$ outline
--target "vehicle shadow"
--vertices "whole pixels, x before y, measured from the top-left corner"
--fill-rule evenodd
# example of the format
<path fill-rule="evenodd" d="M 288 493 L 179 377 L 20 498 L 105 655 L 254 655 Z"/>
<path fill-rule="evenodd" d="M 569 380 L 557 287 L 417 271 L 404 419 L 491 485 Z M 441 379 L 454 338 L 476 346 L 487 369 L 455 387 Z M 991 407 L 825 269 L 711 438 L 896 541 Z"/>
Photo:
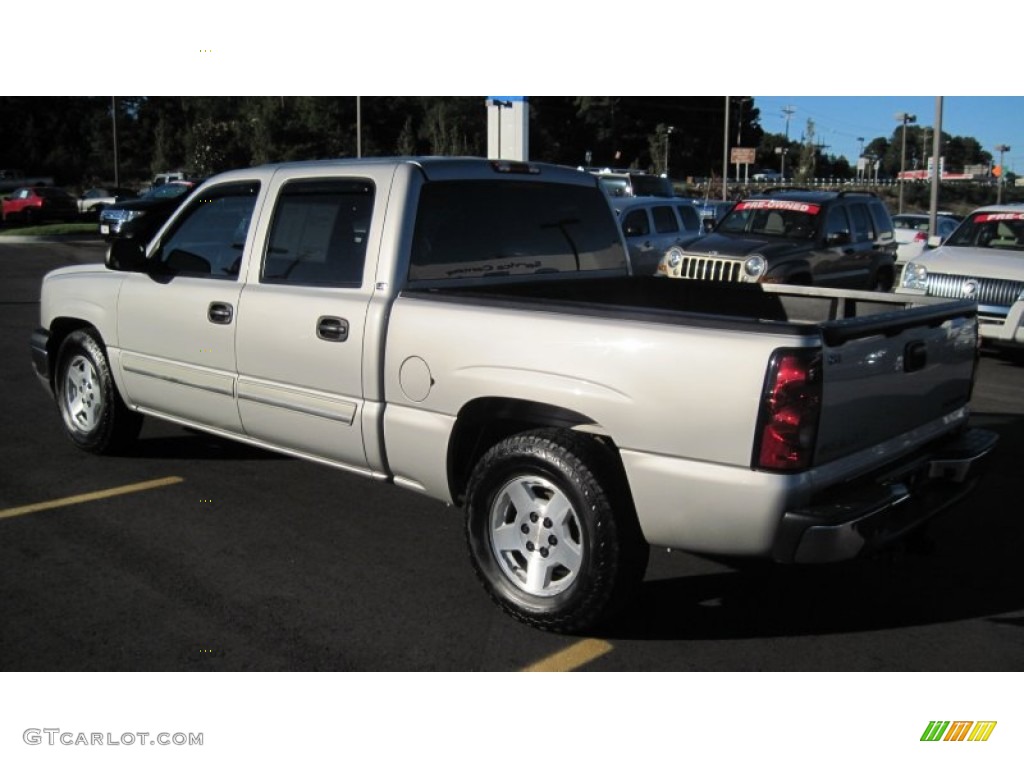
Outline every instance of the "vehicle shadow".
<path fill-rule="evenodd" d="M 788 637 L 911 627 L 986 617 L 999 624 L 1024 628 L 1024 617 L 1002 615 L 1024 610 L 1024 559 L 1020 555 L 1020 544 L 1024 539 L 1024 517 L 1020 513 L 1019 457 L 1024 453 L 1024 417 L 980 413 L 972 415 L 972 423 L 997 431 L 1001 438 L 987 473 L 972 494 L 931 521 L 923 535 L 867 558 L 826 566 L 756 566 L 752 568 L 645 582 L 624 616 L 604 634 L 610 639 L 696 640 Z"/>

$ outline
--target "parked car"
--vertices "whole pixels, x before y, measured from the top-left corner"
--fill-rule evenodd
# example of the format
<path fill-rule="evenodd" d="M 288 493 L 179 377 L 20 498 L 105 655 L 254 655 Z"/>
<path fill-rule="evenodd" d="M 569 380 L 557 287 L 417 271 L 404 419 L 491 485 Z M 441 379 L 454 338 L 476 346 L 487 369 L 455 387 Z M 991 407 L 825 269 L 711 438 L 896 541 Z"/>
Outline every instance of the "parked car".
<path fill-rule="evenodd" d="M 930 214 L 919 214 L 905 213 L 893 216 L 894 233 L 897 244 L 896 263 L 896 282 L 898 283 L 904 266 L 907 262 L 920 254 L 925 247 L 929 238 Z M 936 236 L 943 242 L 953 232 L 960 223 L 960 219 L 950 214 L 936 215 Z"/>
<path fill-rule="evenodd" d="M 138 198 L 138 193 L 130 189 L 117 187 L 105 188 L 95 187 L 85 191 L 78 199 L 78 209 L 81 214 L 98 213 L 105 208 L 121 201 Z"/>
<path fill-rule="evenodd" d="M 1024 205 L 1010 205 L 985 206 L 971 213 L 939 247 L 926 249 L 910 260 L 905 267 L 898 293 L 971 299 L 977 301 L 979 309 L 979 327 L 982 340 L 996 346 L 1024 351 Z"/>
<path fill-rule="evenodd" d="M 65 221 L 74 220 L 78 215 L 78 206 L 74 197 L 61 188 L 49 186 L 20 187 L 2 200 L 2 217 L 6 223 L 18 222 L 26 224 L 32 224 L 50 220 Z"/>
<path fill-rule="evenodd" d="M 755 182 L 776 182 L 782 180 L 782 173 L 770 170 L 761 170 L 756 172 L 751 176 L 751 180 Z"/>
<path fill-rule="evenodd" d="M 626 197 L 674 197 L 675 193 L 671 181 L 665 177 L 629 170 L 606 169 L 586 169 L 598 178 L 602 188 L 611 198 Z"/>
<path fill-rule="evenodd" d="M 781 283 L 889 291 L 893 285 L 896 246 L 891 218 L 881 199 L 869 192 L 825 192 L 805 190 L 770 190 L 737 203 L 711 233 L 683 247 L 669 248 L 657 268 L 658 274 L 676 278 L 738 282 Z"/>
<path fill-rule="evenodd" d="M 633 273 L 637 275 L 654 275 L 664 253 L 671 247 L 685 245 L 704 233 L 703 222 L 695 206 L 689 202 L 673 200 L 660 197 L 630 198 L 613 201 L 613 207 L 618 217 L 626 242 Z"/>
<path fill-rule="evenodd" d="M 141 197 L 116 203 L 107 207 L 99 214 L 99 232 L 109 239 L 120 237 L 136 237 L 144 240 L 149 238 L 167 219 L 194 188 L 196 183 L 187 181 L 172 181 L 153 188 Z"/>

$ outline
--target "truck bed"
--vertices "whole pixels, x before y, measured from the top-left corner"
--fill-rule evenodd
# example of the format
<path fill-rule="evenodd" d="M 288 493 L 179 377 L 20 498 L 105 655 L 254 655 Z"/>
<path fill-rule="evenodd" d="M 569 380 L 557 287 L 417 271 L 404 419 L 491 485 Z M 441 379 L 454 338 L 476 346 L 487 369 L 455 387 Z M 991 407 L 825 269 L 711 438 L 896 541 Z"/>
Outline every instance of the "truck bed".
<path fill-rule="evenodd" d="M 439 298 L 528 301 L 538 308 L 578 312 L 595 311 L 605 316 L 610 308 L 638 319 L 705 325 L 730 326 L 750 331 L 781 332 L 805 336 L 822 333 L 829 345 L 872 333 L 892 333 L 895 327 L 910 324 L 941 323 L 944 318 L 972 315 L 976 308 L 972 301 L 861 291 L 787 285 L 733 284 L 672 280 L 656 277 L 616 277 L 587 280 L 561 280 L 498 282 L 437 288 L 404 290 L 405 295 L 429 294 Z"/>

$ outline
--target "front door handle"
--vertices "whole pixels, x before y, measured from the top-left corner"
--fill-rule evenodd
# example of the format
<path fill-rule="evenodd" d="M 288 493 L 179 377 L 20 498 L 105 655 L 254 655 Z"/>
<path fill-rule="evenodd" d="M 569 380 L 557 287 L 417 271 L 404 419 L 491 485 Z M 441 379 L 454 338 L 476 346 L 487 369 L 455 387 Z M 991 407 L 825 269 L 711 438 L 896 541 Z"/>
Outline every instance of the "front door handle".
<path fill-rule="evenodd" d="M 348 321 L 342 318 L 330 316 L 322 316 L 318 318 L 316 329 L 317 337 L 322 340 L 334 342 L 343 342 L 347 340 L 348 332 L 349 328 Z"/>
<path fill-rule="evenodd" d="M 211 302 L 208 308 L 208 320 L 213 323 L 218 324 L 230 324 L 233 317 L 233 309 L 230 304 L 219 302 Z"/>

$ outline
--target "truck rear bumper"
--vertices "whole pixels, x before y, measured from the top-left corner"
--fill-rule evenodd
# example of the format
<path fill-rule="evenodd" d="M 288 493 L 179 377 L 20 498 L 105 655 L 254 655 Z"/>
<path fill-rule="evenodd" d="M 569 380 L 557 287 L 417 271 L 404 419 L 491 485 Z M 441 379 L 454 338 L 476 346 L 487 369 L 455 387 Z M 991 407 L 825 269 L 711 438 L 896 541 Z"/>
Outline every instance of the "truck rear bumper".
<path fill-rule="evenodd" d="M 981 429 L 971 429 L 957 435 L 925 453 L 914 456 L 870 479 L 836 491 L 804 508 L 785 512 L 773 548 L 773 558 L 779 563 L 824 563 L 849 559 L 882 546 L 901 537 L 968 494 L 980 478 L 985 462 L 998 440 L 996 433 Z"/>

